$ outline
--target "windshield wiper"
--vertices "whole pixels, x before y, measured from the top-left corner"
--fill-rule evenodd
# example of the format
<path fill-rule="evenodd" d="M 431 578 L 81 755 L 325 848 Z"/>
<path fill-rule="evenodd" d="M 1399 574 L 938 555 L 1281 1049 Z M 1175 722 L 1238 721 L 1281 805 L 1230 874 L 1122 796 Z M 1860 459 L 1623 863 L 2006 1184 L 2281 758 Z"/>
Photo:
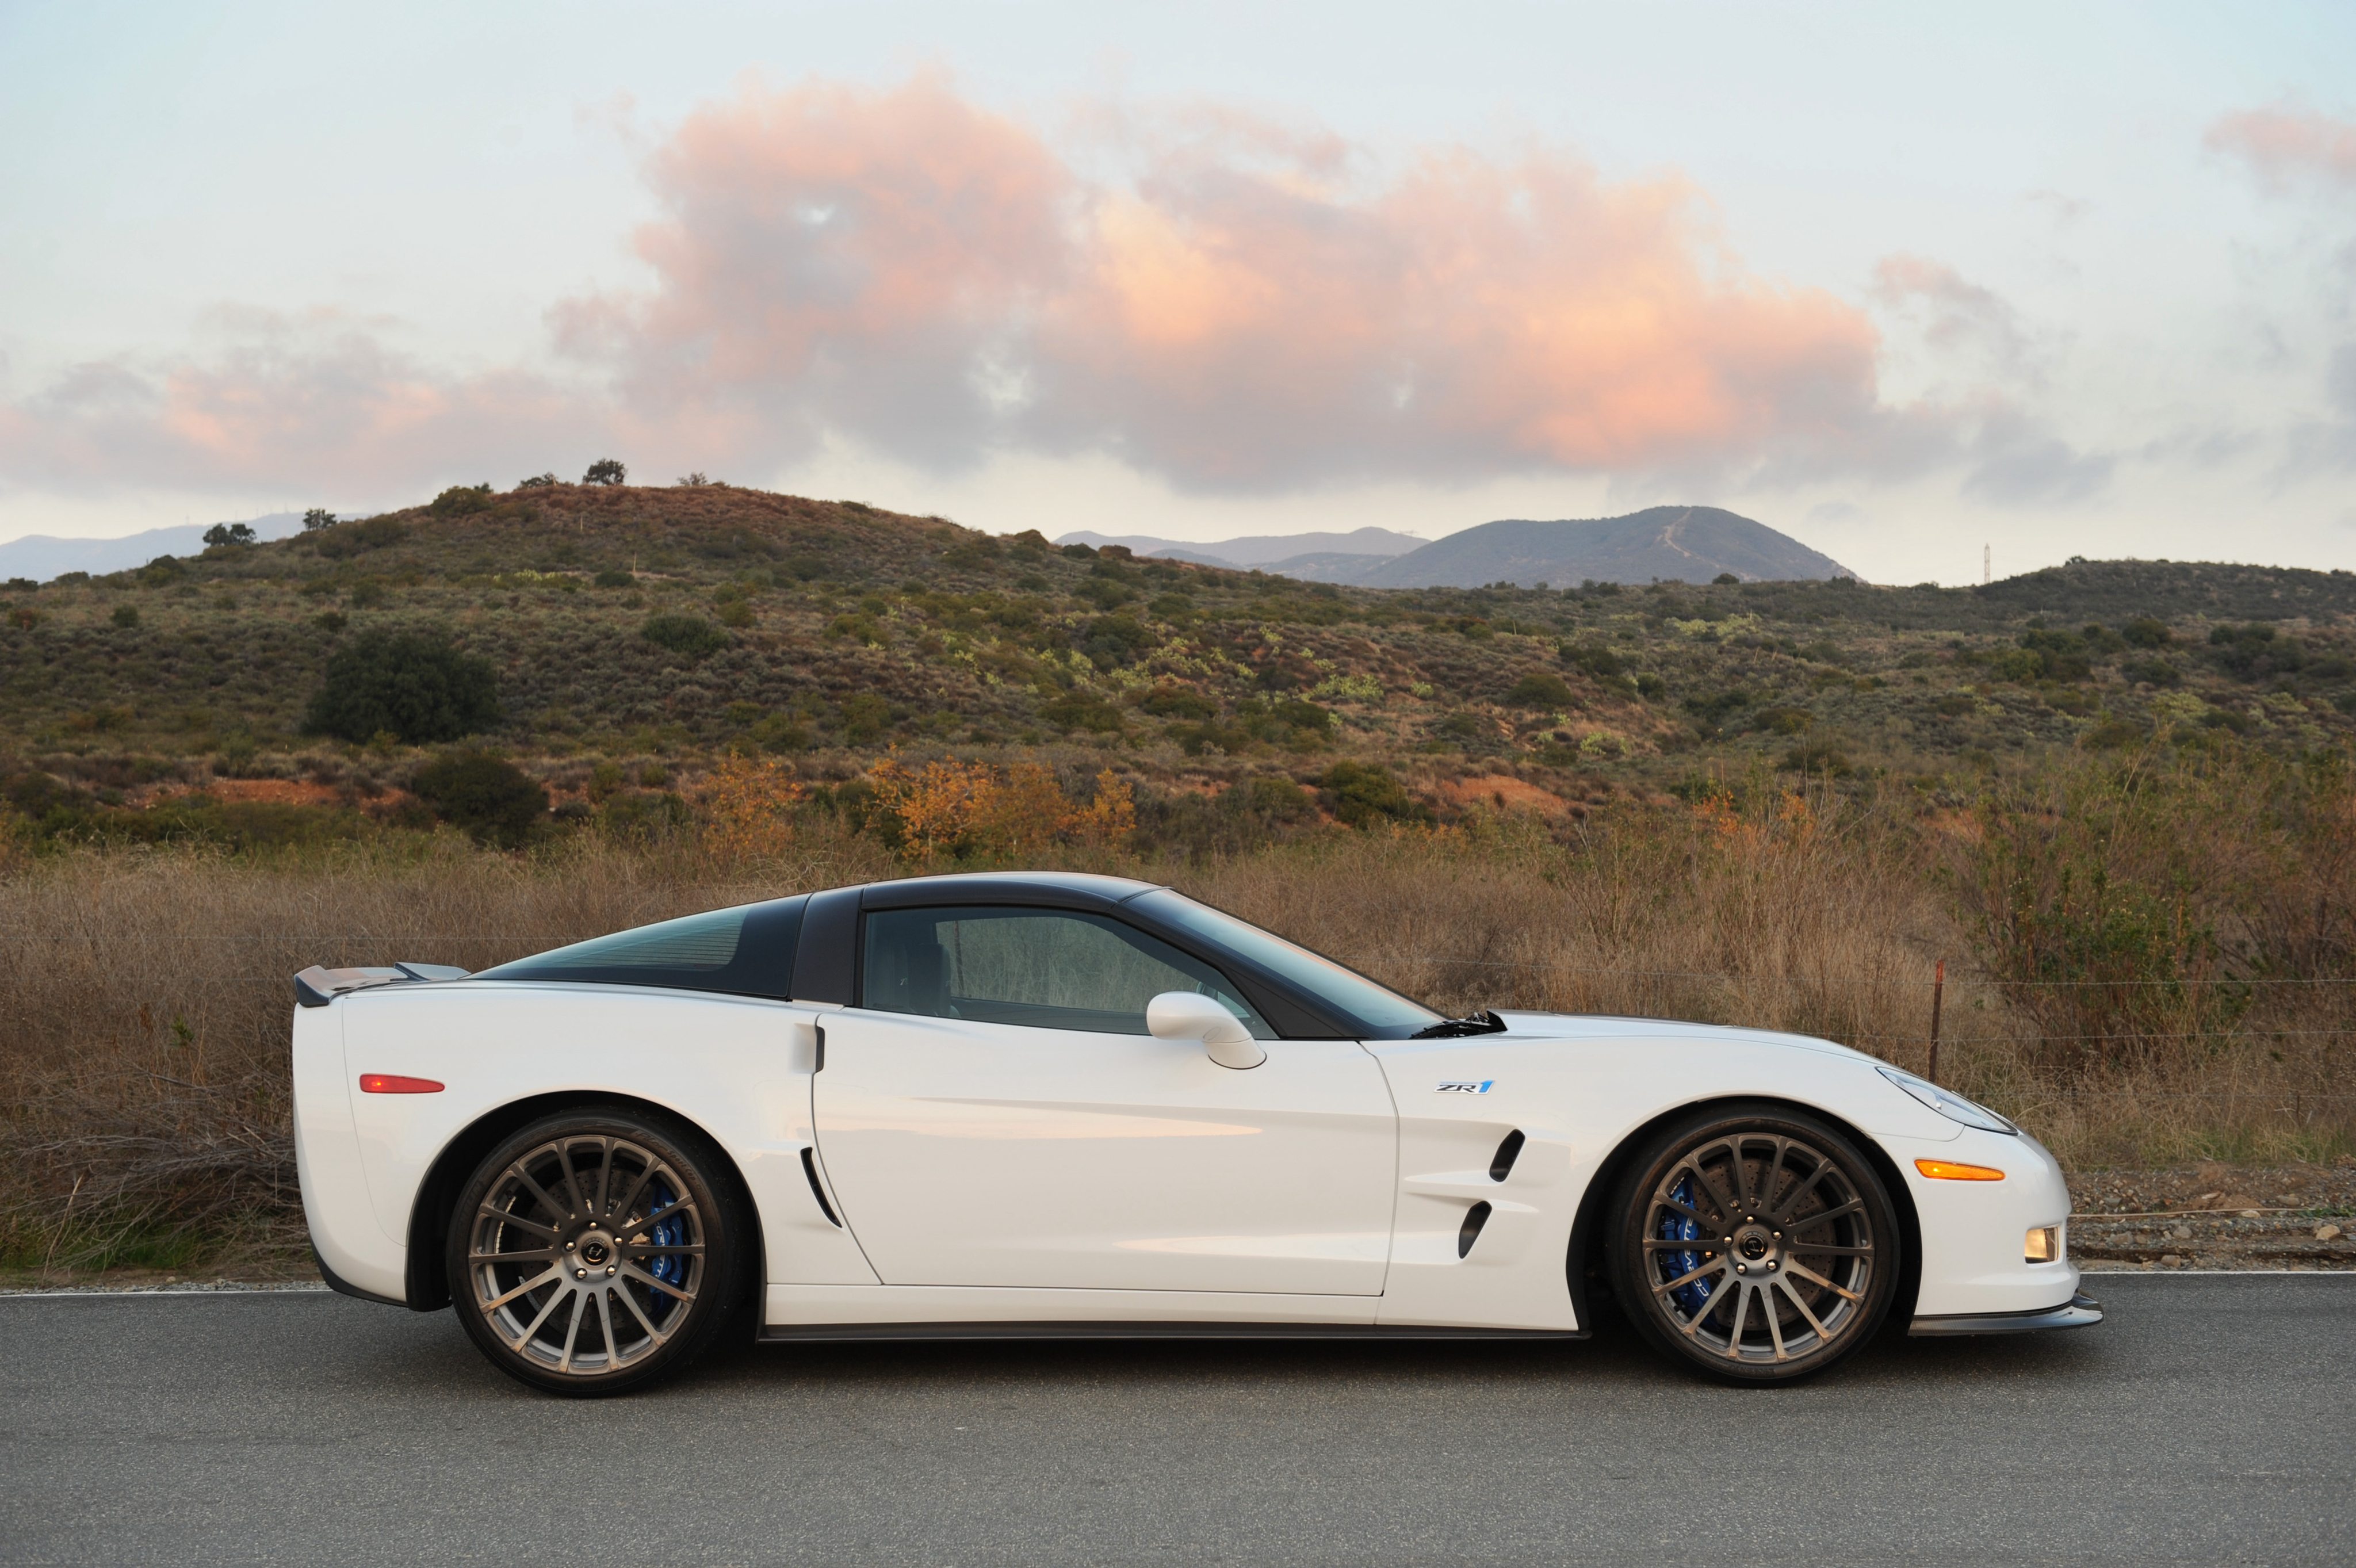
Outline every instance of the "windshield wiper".
<path fill-rule="evenodd" d="M 1409 1038 L 1420 1039 L 1479 1035 L 1506 1031 L 1507 1024 L 1494 1011 L 1483 1011 L 1466 1017 L 1445 1019 L 1415 1032 Z"/>

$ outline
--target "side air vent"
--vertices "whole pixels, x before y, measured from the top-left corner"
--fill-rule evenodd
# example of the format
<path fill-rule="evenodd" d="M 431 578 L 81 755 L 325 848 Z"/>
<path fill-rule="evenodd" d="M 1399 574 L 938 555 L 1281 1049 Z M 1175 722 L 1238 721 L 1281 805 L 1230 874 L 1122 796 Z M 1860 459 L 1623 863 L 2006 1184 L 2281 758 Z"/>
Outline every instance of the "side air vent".
<path fill-rule="evenodd" d="M 813 1150 L 806 1145 L 801 1152 L 801 1159 L 811 1191 L 821 1211 L 829 1221 L 840 1230 L 841 1223 L 831 1208 L 822 1187 L 816 1169 Z"/>
<path fill-rule="evenodd" d="M 1490 1203 L 1483 1201 L 1474 1204 L 1467 1213 L 1460 1231 L 1457 1246 L 1460 1259 L 1467 1256 L 1477 1240 L 1492 1211 Z"/>
<path fill-rule="evenodd" d="M 1526 1141 L 1524 1133 L 1517 1129 L 1509 1133 L 1499 1145 L 1494 1156 L 1488 1174 L 1493 1181 L 1502 1183 L 1507 1178 Z"/>

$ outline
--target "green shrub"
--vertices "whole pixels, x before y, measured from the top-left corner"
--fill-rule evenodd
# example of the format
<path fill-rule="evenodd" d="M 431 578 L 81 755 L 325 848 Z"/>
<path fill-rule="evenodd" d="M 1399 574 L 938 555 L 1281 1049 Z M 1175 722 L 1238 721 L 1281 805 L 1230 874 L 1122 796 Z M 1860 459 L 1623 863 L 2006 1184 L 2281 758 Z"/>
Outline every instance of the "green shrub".
<path fill-rule="evenodd" d="M 462 652 L 439 632 L 377 632 L 359 635 L 329 657 L 324 682 L 306 711 L 305 729 L 362 744 L 387 732 L 404 744 L 422 745 L 454 740 L 488 727 L 499 719 L 496 671 L 486 659 Z"/>
<path fill-rule="evenodd" d="M 639 629 L 643 639 L 690 659 L 700 659 L 728 646 L 732 640 L 724 630 L 700 617 L 686 612 L 669 611 L 652 614 Z"/>
<path fill-rule="evenodd" d="M 1046 722 L 1065 730 L 1080 729 L 1099 733 L 1119 732 L 1124 725 L 1119 708 L 1102 700 L 1084 693 L 1074 693 L 1060 696 L 1041 706 L 1040 715 Z"/>
<path fill-rule="evenodd" d="M 584 473 L 583 483 L 586 485 L 623 485 L 626 478 L 626 467 L 621 461 L 610 458 L 601 458 L 590 464 Z"/>
<path fill-rule="evenodd" d="M 2147 615 L 2129 619 L 2121 629 L 2121 635 L 2128 644 L 2140 648 L 2154 649 L 2165 646 L 2172 639 L 2169 629 L 2164 622 Z"/>
<path fill-rule="evenodd" d="M 140 612 L 136 607 L 128 604 L 116 607 L 112 613 L 111 619 L 114 626 L 124 628 L 136 628 L 140 623 Z"/>
<path fill-rule="evenodd" d="M 607 568 L 597 572 L 593 580 L 593 586 L 602 589 L 628 588 L 635 585 L 636 580 L 631 573 L 620 569 Z"/>
<path fill-rule="evenodd" d="M 1361 829 L 1389 822 L 1430 822 L 1434 817 L 1430 809 L 1410 796 L 1400 780 L 1384 767 L 1344 760 L 1334 764 L 1317 780 L 1321 802 L 1342 822 Z"/>
<path fill-rule="evenodd" d="M 202 536 L 202 542 L 208 548 L 248 546 L 257 542 L 257 533 L 249 524 L 240 522 L 212 525 Z"/>
<path fill-rule="evenodd" d="M 1558 676 L 1542 671 L 1531 671 L 1520 677 L 1506 693 L 1505 701 L 1510 704 L 1528 709 L 1557 711 L 1568 707 L 1574 696 L 1567 683 Z"/>
<path fill-rule="evenodd" d="M 549 798 L 546 788 L 508 761 L 481 751 L 469 750 L 443 757 L 421 768 L 412 779 L 411 789 L 444 821 L 464 829 L 479 843 L 511 849 L 524 844 L 549 813 Z"/>

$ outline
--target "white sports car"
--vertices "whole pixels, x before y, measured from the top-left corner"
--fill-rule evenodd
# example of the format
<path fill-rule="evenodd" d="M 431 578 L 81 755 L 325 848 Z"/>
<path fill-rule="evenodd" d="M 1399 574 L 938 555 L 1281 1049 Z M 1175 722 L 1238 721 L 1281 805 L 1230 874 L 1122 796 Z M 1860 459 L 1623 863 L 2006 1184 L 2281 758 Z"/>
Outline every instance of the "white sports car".
<path fill-rule="evenodd" d="M 1162 886 L 1097 875 L 1008 874 L 891 880 L 652 924 L 471 974 L 434 965 L 302 972 L 293 1021 L 294 1121 L 305 1209 L 324 1277 L 345 1294 L 428 1311 L 448 1305 L 495 1365 L 558 1393 L 616 1392 L 673 1371 L 732 1332 L 774 1340 L 1012 1336 L 1582 1337 L 1607 1296 L 1670 1359 L 1739 1382 L 1781 1381 L 1823 1369 L 1867 1342 L 1895 1311 L 1916 1335 L 2014 1331 L 2099 1322 L 2064 1251 L 2068 1193 L 2054 1158 L 2001 1116 L 1855 1051 L 1815 1038 L 1650 1020 L 1521 1014 L 1447 1019 L 1346 968 Z"/>

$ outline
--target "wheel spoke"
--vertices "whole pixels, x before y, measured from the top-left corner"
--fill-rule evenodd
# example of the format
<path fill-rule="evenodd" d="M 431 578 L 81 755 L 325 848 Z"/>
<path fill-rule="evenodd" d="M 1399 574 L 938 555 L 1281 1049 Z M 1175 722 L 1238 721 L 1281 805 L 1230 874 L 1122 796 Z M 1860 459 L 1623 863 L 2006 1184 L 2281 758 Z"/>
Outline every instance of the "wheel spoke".
<path fill-rule="evenodd" d="M 582 1324 L 587 1316 L 586 1302 L 581 1298 L 581 1293 L 573 1293 L 576 1305 L 572 1314 L 558 1369 L 561 1372 L 570 1372 Z"/>
<path fill-rule="evenodd" d="M 1669 1281 L 1653 1285 L 1654 1294 L 1657 1296 L 1692 1283 L 1710 1273 L 1719 1272 L 1724 1268 L 1724 1262 L 1720 1261 L 1706 1263 Z"/>
<path fill-rule="evenodd" d="M 1700 1165 L 1697 1158 L 1689 1158 L 1687 1164 L 1693 1171 L 1699 1184 L 1720 1207 L 1720 1220 L 1722 1225 L 1730 1225 L 1736 1222 L 1736 1216 L 1742 1212 L 1739 1201 L 1730 1200 L 1725 1193 Z M 1740 1183 L 1740 1155 L 1737 1150 L 1733 1176 L 1737 1185 Z"/>
<path fill-rule="evenodd" d="M 1785 1266 L 1790 1273 L 1799 1275 L 1852 1302 L 1863 1301 L 1862 1294 L 1848 1289 L 1795 1262 L 1787 1262 Z"/>
<path fill-rule="evenodd" d="M 695 1298 L 694 1294 L 671 1285 L 637 1268 L 627 1261 L 619 1265 L 622 1277 L 635 1280 L 649 1288 L 660 1291 L 682 1303 L 691 1303 Z"/>
<path fill-rule="evenodd" d="M 562 1278 L 562 1268 L 552 1263 L 548 1270 L 517 1285 L 498 1297 L 481 1304 L 481 1309 L 487 1313 L 495 1311 L 508 1303 L 539 1286 Z"/>
<path fill-rule="evenodd" d="M 487 1218 L 525 1230 L 535 1231 L 552 1240 L 561 1233 L 557 1227 L 523 1219 L 512 1211 L 500 1209 L 487 1201 L 478 1210 L 479 1217 Z"/>
<path fill-rule="evenodd" d="M 552 1292 L 548 1300 L 520 1335 L 509 1342 L 510 1349 L 521 1353 L 559 1305 L 570 1298 L 570 1290 L 560 1289 Z"/>
<path fill-rule="evenodd" d="M 596 1207 L 589 1211 L 593 1216 L 605 1213 L 605 1206 L 609 1197 L 616 1140 L 602 1139 L 602 1157 L 597 1185 L 598 1195 Z"/>
<path fill-rule="evenodd" d="M 1875 1251 L 1870 1244 L 1852 1245 L 1822 1244 L 1793 1241 L 1786 1243 L 1785 1251 L 1793 1253 L 1806 1253 L 1812 1255 L 1869 1256 Z"/>
<path fill-rule="evenodd" d="M 691 1199 L 683 1198 L 641 1219 L 616 1226 L 616 1230 L 635 1243 L 636 1237 L 662 1223 L 696 1215 L 697 1211 Z"/>
<path fill-rule="evenodd" d="M 614 1287 L 619 1297 L 648 1336 L 650 1349 L 658 1348 L 668 1340 L 669 1335 L 657 1327 L 638 1304 L 635 1295 L 626 1288 Z"/>
<path fill-rule="evenodd" d="M 629 1216 L 637 1199 L 656 1176 L 656 1166 L 650 1160 L 643 1166 L 623 1199 L 605 1211 L 608 1215 Z"/>
<path fill-rule="evenodd" d="M 1785 1198 L 1781 1208 L 1773 1217 L 1777 1223 L 1785 1224 L 1807 1196 L 1828 1175 L 1837 1173 L 1837 1169 L 1829 1159 L 1821 1159 L 1816 1168 L 1796 1186 Z"/>
<path fill-rule="evenodd" d="M 1772 1216 L 1776 1187 L 1782 1173 L 1782 1163 L 1791 1143 L 1787 1138 L 1777 1136 L 1773 1141 L 1772 1153 L 1762 1170 L 1756 1213 Z"/>
<path fill-rule="evenodd" d="M 594 1213 L 590 1208 L 583 1192 L 573 1157 L 573 1146 L 560 1146 L 559 1154 L 560 1163 L 564 1174 L 566 1183 L 574 1197 L 575 1207 L 570 1212 L 586 1217 Z"/>
<path fill-rule="evenodd" d="M 1808 1306 L 1790 1283 L 1787 1277 L 1776 1282 L 1799 1313 L 1808 1323 L 1821 1343 L 1829 1341 L 1831 1334 Z"/>
<path fill-rule="evenodd" d="M 518 1180 L 554 1216 L 565 1217 L 573 1212 L 558 1200 L 530 1174 L 521 1160 L 510 1168 L 510 1175 Z M 558 1154 L 561 1162 L 563 1153 L 559 1148 Z"/>
<path fill-rule="evenodd" d="M 1741 1333 L 1751 1296 L 1746 1282 L 1737 1279 L 1733 1283 L 1735 1294 L 1726 1354 L 1739 1359 L 1741 1353 Z"/>
<path fill-rule="evenodd" d="M 607 1285 L 590 1294 L 596 1305 L 600 1329 L 605 1344 L 606 1365 L 609 1369 L 620 1364 L 621 1357 L 613 1330 L 613 1323 L 608 1298 L 614 1287 Z"/>
<path fill-rule="evenodd" d="M 555 1257 L 555 1250 L 552 1248 L 523 1251 L 487 1252 L 469 1252 L 469 1262 L 495 1262 L 533 1259 L 550 1259 Z"/>
<path fill-rule="evenodd" d="M 667 1255 L 688 1256 L 701 1256 L 705 1250 L 701 1243 L 672 1245 L 642 1245 L 624 1243 L 626 1256 L 636 1259 Z"/>
<path fill-rule="evenodd" d="M 1713 1229 L 1717 1228 L 1716 1222 L 1709 1217 L 1705 1215 L 1697 1208 L 1664 1193 L 1655 1198 L 1655 1206 L 1666 1208 L 1692 1219 L 1697 1223 Z"/>
<path fill-rule="evenodd" d="M 1864 1207 L 1860 1199 L 1852 1198 L 1839 1207 L 1814 1215 L 1791 1219 L 1785 1222 L 1783 1228 L 1790 1230 L 1805 1230 L 1855 1213 L 1862 1212 Z"/>
<path fill-rule="evenodd" d="M 1714 1252 L 1719 1250 L 1719 1243 L 1700 1239 L 1686 1240 L 1669 1240 L 1654 1237 L 1644 1239 L 1643 1245 L 1649 1251 L 1687 1251 Z"/>
<path fill-rule="evenodd" d="M 1781 1330 L 1780 1313 L 1775 1301 L 1772 1275 L 1769 1283 L 1759 1287 L 1760 1305 L 1768 1326 L 1775 1360 L 1781 1362 L 1790 1359 Z"/>

